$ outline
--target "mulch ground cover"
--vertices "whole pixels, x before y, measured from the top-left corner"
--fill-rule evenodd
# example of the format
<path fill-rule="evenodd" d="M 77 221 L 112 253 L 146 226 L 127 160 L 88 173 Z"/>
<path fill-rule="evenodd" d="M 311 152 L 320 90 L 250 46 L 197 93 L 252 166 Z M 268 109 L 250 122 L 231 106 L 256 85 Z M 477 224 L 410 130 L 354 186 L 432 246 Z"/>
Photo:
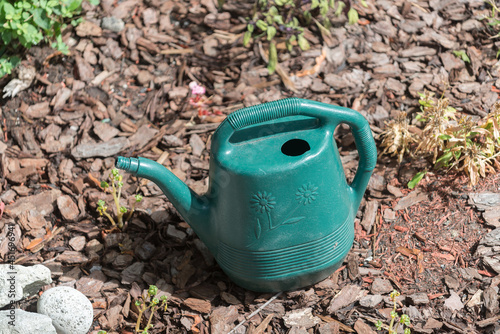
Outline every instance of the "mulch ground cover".
<path fill-rule="evenodd" d="M 244 321 L 233 333 L 376 333 L 375 321 L 389 322 L 392 305 L 388 294 L 398 289 L 398 311 L 410 315 L 413 333 L 500 333 L 498 292 L 500 281 L 500 214 L 499 175 L 489 175 L 473 188 L 464 174 L 430 172 L 413 191 L 405 185 L 427 162 L 404 161 L 399 166 L 393 158 L 380 157 L 355 221 L 356 238 L 352 249 L 343 266 L 327 279 L 311 287 L 278 295 L 257 293 L 240 288 L 228 279 L 186 222 L 182 220 L 155 183 L 125 174 L 122 202 L 131 205 L 137 192 L 145 196 L 131 219 L 122 230 L 111 229 L 110 223 L 96 212 L 97 200 L 104 199 L 112 206 L 112 197 L 101 190 L 99 181 L 107 179 L 117 155 L 142 156 L 159 161 L 199 194 L 208 190 L 208 168 L 211 134 L 226 115 L 242 107 L 293 96 L 349 107 L 362 113 L 369 121 L 377 139 L 386 122 L 402 112 L 419 112 L 418 93 L 426 90 L 445 95 L 458 111 L 481 118 L 489 113 L 500 92 L 500 62 L 495 58 L 500 45 L 494 37 L 497 33 L 485 18 L 492 12 L 483 0 L 368 1 L 368 8 L 358 7 L 360 24 L 348 25 L 345 18 L 332 17 L 333 27 L 327 35 L 314 27 L 304 30 L 312 49 L 287 53 L 279 43 L 279 71 L 269 76 L 265 43 L 243 48 L 242 39 L 252 2 L 226 2 L 220 10 L 215 1 L 103 0 L 99 6 L 84 5 L 85 22 L 63 34 L 72 54 L 64 56 L 45 46 L 34 47 L 26 53 L 21 68 L 37 73 L 24 79 L 30 87 L 0 101 L 1 114 L 0 147 L 1 201 L 6 205 L 0 225 L 0 259 L 6 262 L 8 225 L 14 222 L 17 246 L 16 263 L 24 265 L 42 263 L 51 269 L 54 286 L 65 285 L 77 288 L 92 300 L 95 316 L 92 334 L 103 328 L 110 333 L 133 333 L 138 312 L 134 302 L 151 283 L 157 285 L 161 295 L 168 295 L 168 309 L 154 314 L 152 333 L 227 333 Z M 349 129 L 340 126 L 336 136 L 347 179 L 352 179 L 357 165 L 357 155 Z M 207 88 L 205 105 L 198 109 L 188 86 L 192 80 Z M 37 296 L 24 301 L 21 307 L 35 311 Z M 471 61 L 466 63 L 452 52 L 463 49 Z M 0 78 L 0 88 L 17 76 Z"/>

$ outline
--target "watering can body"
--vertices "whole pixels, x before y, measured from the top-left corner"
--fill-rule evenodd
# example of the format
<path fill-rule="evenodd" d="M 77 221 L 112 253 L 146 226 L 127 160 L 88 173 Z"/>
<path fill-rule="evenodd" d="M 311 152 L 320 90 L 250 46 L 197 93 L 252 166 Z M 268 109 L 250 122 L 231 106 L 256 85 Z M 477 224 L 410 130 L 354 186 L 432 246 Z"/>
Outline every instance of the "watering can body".
<path fill-rule="evenodd" d="M 209 190 L 205 196 L 199 196 L 188 190 L 170 179 L 157 182 L 174 204 L 181 214 L 210 249 L 222 269 L 235 283 L 250 290 L 266 292 L 290 290 L 313 284 L 327 277 L 340 266 L 352 245 L 354 237 L 354 218 L 376 162 L 376 149 L 368 123 L 360 114 L 352 110 L 312 101 L 292 98 L 242 109 L 229 115 L 214 133 L 210 155 Z M 341 123 L 347 123 L 353 132 L 360 157 L 358 169 L 352 184 L 347 183 L 333 135 L 334 130 Z M 143 174 L 140 165 L 147 166 L 146 159 L 139 158 L 136 165 L 126 169 L 149 178 L 150 170 Z M 124 158 L 119 158 L 118 167 L 127 167 Z M 183 196 L 188 203 L 175 203 Z M 172 187 L 180 187 L 170 194 Z"/>

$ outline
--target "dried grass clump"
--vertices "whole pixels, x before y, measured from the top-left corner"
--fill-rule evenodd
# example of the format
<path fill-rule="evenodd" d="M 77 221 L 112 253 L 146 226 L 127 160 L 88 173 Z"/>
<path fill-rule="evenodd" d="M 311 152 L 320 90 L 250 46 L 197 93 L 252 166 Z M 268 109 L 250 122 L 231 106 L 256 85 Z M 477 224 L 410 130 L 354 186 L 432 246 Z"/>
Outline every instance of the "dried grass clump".
<path fill-rule="evenodd" d="M 435 169 L 444 168 L 451 170 L 462 171 L 467 174 L 472 185 L 476 185 L 480 177 L 484 177 L 489 173 L 494 173 L 500 169 L 498 158 L 500 154 L 500 102 L 496 103 L 488 116 L 478 121 L 468 116 L 459 114 L 454 107 L 449 106 L 449 100 L 442 95 L 439 99 L 435 98 L 433 93 L 425 92 L 420 94 L 421 112 L 417 114 L 416 120 L 420 121 L 423 127 L 421 132 L 409 132 L 409 125 L 406 113 L 402 113 L 397 119 L 386 123 L 386 128 L 382 135 L 381 145 L 384 149 L 381 154 L 397 155 L 399 164 L 405 155 L 413 157 L 412 151 L 416 156 L 431 158 Z M 419 173 L 420 180 L 423 174 Z"/>

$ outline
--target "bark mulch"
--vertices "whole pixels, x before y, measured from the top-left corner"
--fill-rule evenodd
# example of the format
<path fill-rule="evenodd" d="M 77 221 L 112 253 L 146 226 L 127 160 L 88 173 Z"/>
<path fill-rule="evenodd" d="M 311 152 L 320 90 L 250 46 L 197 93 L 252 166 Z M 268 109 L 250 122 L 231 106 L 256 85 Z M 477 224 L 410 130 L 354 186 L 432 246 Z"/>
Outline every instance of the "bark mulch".
<path fill-rule="evenodd" d="M 324 281 L 306 288 L 277 295 L 251 292 L 234 285 L 219 268 L 210 253 L 153 182 L 125 175 L 122 201 L 131 204 L 136 193 L 145 195 L 133 217 L 121 231 L 110 230 L 110 223 L 95 212 L 98 199 L 112 199 L 98 187 L 111 171 L 116 155 L 143 156 L 160 162 L 198 193 L 206 192 L 211 135 L 224 116 L 242 107 L 293 96 L 349 107 L 359 111 L 368 119 L 377 138 L 386 122 L 402 112 L 418 112 L 418 93 L 426 90 L 447 96 L 451 105 L 472 116 L 486 116 L 500 93 L 500 63 L 495 57 L 500 44 L 494 37 L 497 32 L 483 18 L 491 13 L 483 0 L 368 1 L 368 8 L 359 7 L 360 24 L 351 26 L 342 18 L 334 18 L 330 36 L 312 27 L 304 32 L 312 47 L 307 51 L 280 52 L 278 74 L 267 74 L 265 46 L 242 47 L 245 19 L 254 2 L 226 2 L 220 10 L 214 1 L 103 0 L 98 8 L 85 3 L 85 22 L 64 35 L 72 53 L 66 57 L 45 46 L 31 48 L 21 66 L 37 70 L 31 86 L 13 98 L 0 99 L 1 116 L 0 145 L 1 201 L 6 205 L 0 225 L 0 258 L 5 262 L 7 225 L 14 222 L 17 244 L 16 263 L 26 265 L 42 263 L 51 268 L 54 284 L 75 287 L 92 300 L 95 316 L 92 334 L 103 328 L 110 333 L 132 333 L 139 312 L 133 301 L 152 283 L 170 300 L 167 311 L 154 314 L 152 333 L 228 333 L 240 323 L 245 322 L 231 333 L 376 333 L 375 320 L 390 321 L 390 291 L 399 290 L 398 311 L 410 315 L 413 333 L 500 333 L 498 291 L 500 282 L 499 175 L 490 175 L 472 188 L 463 174 L 429 173 L 415 190 L 408 190 L 405 183 L 428 162 L 405 161 L 400 165 L 386 156 L 380 158 L 355 221 L 356 237 L 352 250 L 342 267 Z M 357 165 L 357 155 L 349 129 L 340 126 L 336 136 L 347 179 L 352 179 Z M 205 87 L 209 103 L 202 112 L 191 105 L 188 84 L 194 80 Z M 36 296 L 21 304 L 27 311 L 36 309 Z M 465 62 L 452 53 L 460 49 L 466 52 L 471 62 Z M 0 79 L 3 88 L 11 78 Z"/>

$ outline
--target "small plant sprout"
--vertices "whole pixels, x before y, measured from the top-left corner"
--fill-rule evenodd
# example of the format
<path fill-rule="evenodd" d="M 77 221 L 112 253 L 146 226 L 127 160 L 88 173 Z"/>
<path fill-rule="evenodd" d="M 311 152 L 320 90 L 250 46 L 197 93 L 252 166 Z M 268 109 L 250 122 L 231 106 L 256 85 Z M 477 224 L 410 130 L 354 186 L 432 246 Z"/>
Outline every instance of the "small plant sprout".
<path fill-rule="evenodd" d="M 288 51 L 291 52 L 296 45 L 302 50 L 308 50 L 310 46 L 306 38 L 306 29 L 313 21 L 318 27 L 321 34 L 328 33 L 331 23 L 328 17 L 328 12 L 333 12 L 338 16 L 346 14 L 350 24 L 356 24 L 359 20 L 359 15 L 357 10 L 352 6 L 358 3 L 364 7 L 368 7 L 367 3 L 363 0 L 336 1 L 334 0 L 256 0 L 253 7 L 250 17 L 247 18 L 247 30 L 244 35 L 243 40 L 243 45 L 248 46 L 251 42 L 253 37 L 254 41 L 264 40 L 268 46 L 269 55 L 268 70 L 270 74 L 275 72 L 278 61 L 277 45 L 284 42 Z"/>
<path fill-rule="evenodd" d="M 381 328 L 387 328 L 389 334 L 396 334 L 398 329 L 399 325 L 403 326 L 404 330 L 404 334 L 411 334 L 410 325 L 411 325 L 409 316 L 405 314 L 399 315 L 396 310 L 397 308 L 397 298 L 401 294 L 395 290 L 390 294 L 390 298 L 393 303 L 393 309 L 390 314 L 391 316 L 391 321 L 388 327 L 383 325 L 382 321 L 378 320 L 375 325 L 378 331 L 383 329 Z"/>
<path fill-rule="evenodd" d="M 135 195 L 135 200 L 130 211 L 125 207 L 120 205 L 120 201 L 121 193 L 123 185 L 123 178 L 118 169 L 114 168 L 111 172 L 109 176 L 110 182 L 102 181 L 100 186 L 105 192 L 109 192 L 112 194 L 114 202 L 116 207 L 117 213 L 116 221 L 107 211 L 108 208 L 104 200 L 99 200 L 97 203 L 97 210 L 101 216 L 106 216 L 110 221 L 114 227 L 122 228 L 125 222 L 130 219 L 135 209 L 135 205 L 143 199 L 142 195 L 138 194 Z"/>
<path fill-rule="evenodd" d="M 156 296 L 158 292 L 158 288 L 154 285 L 150 285 L 147 292 L 147 295 L 141 295 L 139 299 L 135 301 L 135 305 L 138 307 L 139 313 L 138 318 L 136 323 L 135 332 L 140 333 L 147 334 L 149 329 L 153 328 L 153 325 L 151 323 L 154 313 L 159 309 L 163 309 L 164 313 L 167 309 L 167 296 L 163 295 L 158 299 Z M 144 329 L 140 329 L 143 314 L 150 308 L 150 315 L 147 323 Z"/>
<path fill-rule="evenodd" d="M 103 330 L 101 330 L 96 333 L 98 334 L 107 334 L 107 331 Z"/>
<path fill-rule="evenodd" d="M 456 57 L 461 58 L 464 62 L 469 63 L 470 63 L 470 59 L 464 50 L 460 50 L 456 51 L 453 51 L 453 53 Z"/>

